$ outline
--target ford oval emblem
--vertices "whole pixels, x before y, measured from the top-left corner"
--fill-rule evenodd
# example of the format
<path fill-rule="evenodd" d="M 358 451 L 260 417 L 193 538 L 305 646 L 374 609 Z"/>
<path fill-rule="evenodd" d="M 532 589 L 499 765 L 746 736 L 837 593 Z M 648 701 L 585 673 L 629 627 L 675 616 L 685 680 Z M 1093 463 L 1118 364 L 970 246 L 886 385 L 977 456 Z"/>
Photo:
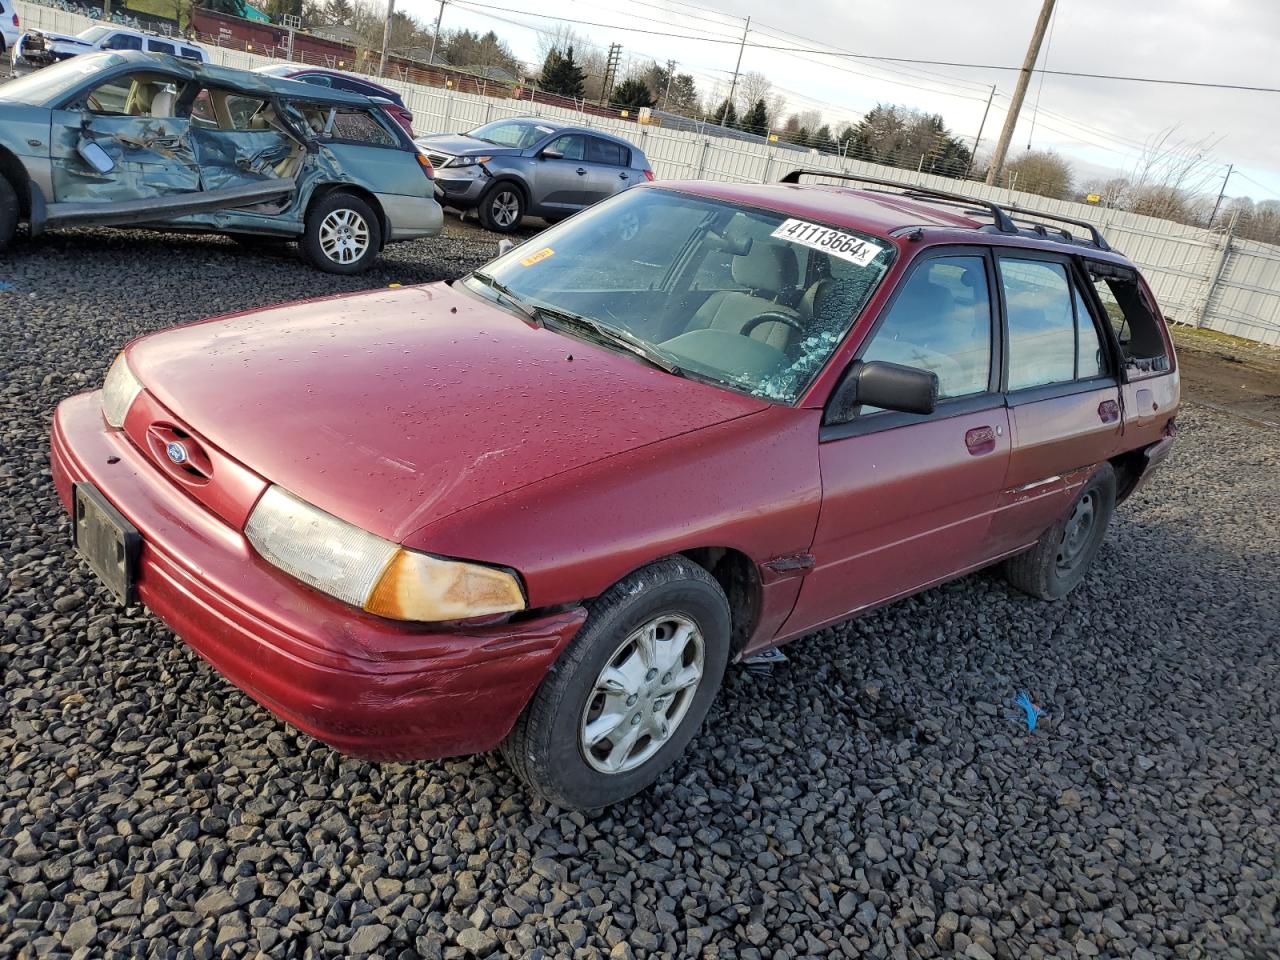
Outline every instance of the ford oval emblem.
<path fill-rule="evenodd" d="M 175 441 L 170 441 L 166 447 L 166 452 L 170 460 L 175 464 L 184 464 L 188 459 L 188 451 L 182 443 Z"/>

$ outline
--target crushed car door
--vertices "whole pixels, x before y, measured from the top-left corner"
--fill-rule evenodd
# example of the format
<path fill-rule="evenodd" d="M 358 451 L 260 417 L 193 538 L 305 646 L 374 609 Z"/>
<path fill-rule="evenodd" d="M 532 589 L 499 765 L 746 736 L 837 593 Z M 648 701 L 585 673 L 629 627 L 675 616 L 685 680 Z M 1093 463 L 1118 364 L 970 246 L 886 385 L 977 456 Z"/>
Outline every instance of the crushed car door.
<path fill-rule="evenodd" d="M 171 115 L 183 81 L 167 75 L 140 71 L 110 78 L 64 109 L 52 111 L 51 150 L 54 203 L 104 203 L 155 198 L 198 191 L 200 187 L 198 170 L 189 135 L 189 121 Z"/>
<path fill-rule="evenodd" d="M 190 107 L 192 140 L 198 161 L 202 187 L 207 191 L 284 179 L 295 176 L 305 156 L 305 147 L 280 119 L 270 101 L 233 92 L 211 88 L 200 90 Z"/>
<path fill-rule="evenodd" d="M 199 161 L 192 143 L 190 117 L 174 115 L 187 81 L 174 75 L 144 70 L 115 75 L 51 114 L 51 150 L 53 201 L 47 208 L 47 225 L 155 223 L 198 211 L 255 203 L 292 188 L 292 181 L 230 186 L 222 189 L 203 189 Z"/>

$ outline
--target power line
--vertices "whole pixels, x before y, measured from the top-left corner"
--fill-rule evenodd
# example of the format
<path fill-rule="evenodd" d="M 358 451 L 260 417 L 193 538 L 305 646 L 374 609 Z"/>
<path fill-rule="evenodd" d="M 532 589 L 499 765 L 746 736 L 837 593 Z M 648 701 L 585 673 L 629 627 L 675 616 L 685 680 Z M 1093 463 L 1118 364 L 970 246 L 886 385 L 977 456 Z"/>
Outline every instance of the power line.
<path fill-rule="evenodd" d="M 836 52 L 822 49 L 761 44 L 748 41 L 746 45 L 755 49 L 795 53 L 807 53 L 830 57 L 959 68 L 1019 72 L 1022 67 L 996 64 L 984 64 L 917 58 L 908 58 L 846 52 Z M 1145 77 L 1061 70 L 1042 70 L 1048 75 L 1212 89 L 1236 90 L 1249 92 L 1280 93 L 1280 88 L 1241 84 Z M 695 40 L 712 43 L 740 45 L 739 39 L 673 33 L 668 30 L 655 30 L 567 18 L 467 0 L 468 6 L 512 13 L 613 30 L 663 36 L 669 39 Z"/>

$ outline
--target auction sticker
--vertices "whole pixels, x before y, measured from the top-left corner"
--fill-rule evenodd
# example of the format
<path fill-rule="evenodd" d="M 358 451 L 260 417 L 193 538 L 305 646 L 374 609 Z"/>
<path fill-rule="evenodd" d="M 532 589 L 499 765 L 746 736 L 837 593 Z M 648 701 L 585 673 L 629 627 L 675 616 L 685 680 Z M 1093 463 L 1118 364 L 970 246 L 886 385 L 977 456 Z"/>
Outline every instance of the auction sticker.
<path fill-rule="evenodd" d="M 797 219 L 787 219 L 772 233 L 771 237 L 783 239 L 825 252 L 860 266 L 866 266 L 885 248 L 854 235 L 829 227 Z"/>
<path fill-rule="evenodd" d="M 523 267 L 529 267 L 554 255 L 554 251 L 551 247 L 546 247 L 520 260 Z"/>

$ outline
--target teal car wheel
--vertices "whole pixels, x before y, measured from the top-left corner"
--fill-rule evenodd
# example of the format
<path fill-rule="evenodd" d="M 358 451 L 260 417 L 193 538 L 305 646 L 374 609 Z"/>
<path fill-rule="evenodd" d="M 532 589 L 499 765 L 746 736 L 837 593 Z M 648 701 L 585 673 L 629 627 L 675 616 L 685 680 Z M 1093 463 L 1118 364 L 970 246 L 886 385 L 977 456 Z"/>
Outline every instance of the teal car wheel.
<path fill-rule="evenodd" d="M 319 269 L 326 272 L 349 275 L 362 272 L 370 267 L 382 246 L 381 226 L 378 216 L 369 204 L 359 196 L 343 191 L 336 191 L 327 195 L 313 205 L 307 216 L 301 246 L 308 259 Z"/>

